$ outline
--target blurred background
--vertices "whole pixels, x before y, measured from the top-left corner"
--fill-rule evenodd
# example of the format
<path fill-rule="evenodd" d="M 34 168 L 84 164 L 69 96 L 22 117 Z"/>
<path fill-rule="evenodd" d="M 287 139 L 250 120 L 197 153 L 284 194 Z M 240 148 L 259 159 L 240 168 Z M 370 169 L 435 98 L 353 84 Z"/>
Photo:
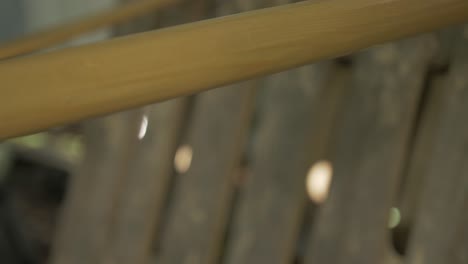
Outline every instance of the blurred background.
<path fill-rule="evenodd" d="M 465 120 L 468 113 L 468 30 L 461 26 L 374 47 L 362 52 L 199 94 L 55 128 L 36 134 L 10 139 L 0 143 L 0 263 L 15 264 L 69 263 L 228 263 L 389 263 L 468 263 L 468 171 L 463 164 L 467 157 L 468 129 Z M 135 19 L 80 36 L 41 52 L 94 42 L 129 34 L 292 2 L 285 0 L 191 0 L 178 3 Z M 128 0 L 0 0 L 0 44 L 28 34 L 38 32 L 132 2 Z"/>

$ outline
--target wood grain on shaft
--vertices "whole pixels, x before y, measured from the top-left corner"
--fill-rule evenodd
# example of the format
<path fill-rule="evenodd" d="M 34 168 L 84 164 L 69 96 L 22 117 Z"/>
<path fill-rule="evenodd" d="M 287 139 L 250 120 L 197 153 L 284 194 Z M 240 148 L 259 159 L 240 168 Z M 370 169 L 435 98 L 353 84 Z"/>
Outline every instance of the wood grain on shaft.
<path fill-rule="evenodd" d="M 327 1 L 310 1 L 235 15 L 112 40 L 105 42 L 7 61 L 0 63 L 1 96 L 0 101 L 0 138 L 34 132 L 48 127 L 184 95 L 191 94 L 226 84 L 299 66 L 321 59 L 353 52 L 369 46 L 458 23 L 468 21 L 468 0 L 331 0 Z"/>
<path fill-rule="evenodd" d="M 61 25 L 43 32 L 34 33 L 18 39 L 0 45 L 0 60 L 25 54 L 47 48 L 56 45 L 85 33 L 102 28 L 102 27 L 115 25 L 154 11 L 167 6 L 177 1 L 169 0 L 140 0 L 116 8 L 81 20 Z"/>

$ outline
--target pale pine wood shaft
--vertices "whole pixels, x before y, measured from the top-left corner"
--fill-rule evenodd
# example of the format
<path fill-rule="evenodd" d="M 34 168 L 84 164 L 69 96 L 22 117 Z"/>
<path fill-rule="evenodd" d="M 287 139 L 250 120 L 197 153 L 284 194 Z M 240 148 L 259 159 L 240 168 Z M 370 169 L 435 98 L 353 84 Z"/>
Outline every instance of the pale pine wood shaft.
<path fill-rule="evenodd" d="M 377 44 L 467 21 L 468 17 L 468 0 L 330 0 L 326 1 L 309 1 L 209 20 L 116 39 L 100 43 L 7 61 L 0 63 L 0 138 L 30 133 L 53 126 L 180 96 L 199 92 L 222 85 L 284 70 L 322 59 L 349 53 Z"/>

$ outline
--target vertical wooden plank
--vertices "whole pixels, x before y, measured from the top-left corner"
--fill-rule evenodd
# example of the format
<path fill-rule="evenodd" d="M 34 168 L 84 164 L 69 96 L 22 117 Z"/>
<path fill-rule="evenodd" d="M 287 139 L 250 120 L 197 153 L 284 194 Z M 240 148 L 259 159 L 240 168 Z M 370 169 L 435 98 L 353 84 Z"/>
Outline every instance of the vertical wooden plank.
<path fill-rule="evenodd" d="M 302 221 L 302 225 L 296 247 L 296 255 L 294 263 L 302 263 L 307 250 L 308 235 L 312 227 L 318 207 L 326 200 L 328 193 L 329 182 L 322 185 L 320 189 L 316 189 L 317 185 L 311 184 L 318 177 L 314 172 L 319 168 L 327 165 L 331 166 L 330 159 L 330 149 L 333 142 L 332 133 L 336 118 L 343 103 L 345 92 L 344 88 L 352 81 L 352 68 L 349 64 L 339 62 L 345 58 L 341 58 L 333 62 L 333 67 L 330 73 L 331 77 L 331 82 L 326 84 L 319 96 L 318 102 L 315 102 L 318 113 L 313 116 L 320 124 L 316 125 L 312 134 L 313 138 L 309 152 L 311 152 L 310 167 L 305 178 L 303 189 L 307 190 L 308 200 Z M 332 171 L 327 175 L 321 174 L 321 177 L 329 177 L 330 181 L 332 176 Z M 322 178 L 321 180 L 327 181 L 326 178 Z"/>
<path fill-rule="evenodd" d="M 445 78 L 437 77 L 432 80 L 424 105 L 424 111 L 421 115 L 421 120 L 416 132 L 413 146 L 408 164 L 408 169 L 401 184 L 401 196 L 398 202 L 398 206 L 401 213 L 401 227 L 407 230 L 413 224 L 415 216 L 419 208 L 419 202 L 423 185 L 427 174 L 430 169 L 427 162 L 431 155 L 433 146 L 430 142 L 434 140 L 438 124 L 436 122 L 439 118 L 442 102 L 441 98 L 445 95 L 443 89 Z"/>
<path fill-rule="evenodd" d="M 234 177 L 239 167 L 245 143 L 245 137 L 249 130 L 250 119 L 252 107 L 253 89 L 251 83 L 242 83 L 200 94 L 196 98 L 193 114 L 192 125 L 189 129 L 187 143 L 193 150 L 193 157 L 191 165 L 188 171 L 179 176 L 174 192 L 174 200 L 168 213 L 167 225 L 164 230 L 158 263 L 218 263 L 220 251 L 234 187 Z"/>
<path fill-rule="evenodd" d="M 430 168 L 427 165 L 427 160 L 431 154 L 433 145 L 428 143 L 433 141 L 438 124 L 435 120 L 438 120 L 442 103 L 441 99 L 444 94 L 444 90 L 440 86 L 445 84 L 445 75 L 441 73 L 448 67 L 451 58 L 453 54 L 454 43 L 459 35 L 457 28 L 450 28 L 435 33 L 437 37 L 437 51 L 431 63 L 431 67 L 426 80 L 427 84 L 424 101 L 421 104 L 420 115 L 416 125 L 413 144 L 407 169 L 400 185 L 400 194 L 398 200 L 398 207 L 401 213 L 401 222 L 395 232 L 397 243 L 405 243 L 406 237 L 419 208 L 418 205 L 421 194 L 422 186 L 427 172 Z"/>
<path fill-rule="evenodd" d="M 185 111 L 186 101 L 182 99 L 177 99 L 151 106 L 147 114 L 141 116 L 140 130 L 133 135 L 142 138 L 138 144 L 138 149 L 133 155 L 123 183 L 124 187 L 118 199 L 113 224 L 112 238 L 109 247 L 106 258 L 110 263 L 146 263 L 151 255 L 152 244 L 156 229 L 160 222 L 161 214 L 166 198 L 167 189 L 172 170 L 173 158 L 179 137 L 179 133 Z M 145 136 L 142 129 L 146 129 Z"/>
<path fill-rule="evenodd" d="M 226 263 L 292 263 L 305 207 L 306 198 L 305 191 L 305 179 L 308 170 L 315 160 L 322 158 L 331 118 L 328 113 L 333 112 L 333 101 L 336 97 L 327 97 L 324 93 L 332 90 L 326 90 L 332 70 L 331 62 L 304 67 L 266 78 L 259 108 L 257 129 L 253 144 L 253 151 L 250 163 L 250 175 L 241 194 L 237 211 L 235 211 L 234 220 L 226 250 Z"/>
<path fill-rule="evenodd" d="M 85 137 L 86 155 L 82 165 L 72 178 L 65 202 L 54 243 L 54 250 L 51 259 L 51 263 L 102 263 L 104 254 L 107 249 L 112 231 L 111 226 L 115 211 L 116 198 L 121 190 L 121 184 L 127 170 L 128 162 L 132 155 L 137 138 L 137 132 L 138 124 L 132 122 L 138 114 L 137 112 L 129 112 L 87 122 L 85 126 Z"/>
<path fill-rule="evenodd" d="M 410 242 L 407 263 L 416 264 L 423 263 L 427 264 L 438 263 L 468 263 L 467 245 L 468 239 L 468 168 L 466 160 L 468 156 L 467 148 L 468 144 L 468 125 L 465 121 L 468 113 L 468 37 L 460 32 L 446 84 L 439 88 L 441 96 L 432 99 L 441 102 L 439 118 L 435 121 L 435 128 L 434 137 L 425 143 L 432 146 L 425 164 L 427 168 L 422 197 L 416 220 L 414 224 Z"/>
<path fill-rule="evenodd" d="M 399 186 L 399 191 L 396 203 L 400 216 L 400 221 L 396 227 L 392 230 L 392 240 L 396 251 L 402 255 L 406 254 L 408 239 L 411 231 L 411 227 L 414 223 L 415 218 L 418 213 L 421 195 L 427 173 L 430 168 L 427 164 L 432 152 L 433 144 L 431 143 L 435 138 L 435 134 L 438 124 L 436 121 L 439 117 L 442 103 L 441 99 L 444 94 L 443 86 L 445 82 L 445 78 L 439 75 L 435 75 L 431 74 L 426 81 L 425 96 L 420 100 L 424 100 L 420 106 L 419 110 L 420 114 L 419 120 L 415 121 L 413 140 L 409 150 L 408 161 Z"/>
<path fill-rule="evenodd" d="M 353 263 L 366 264 L 382 263 L 387 259 L 388 233 L 387 228 L 389 211 L 392 204 L 399 175 L 403 167 L 412 123 L 423 83 L 425 70 L 432 53 L 431 37 L 420 37 L 382 46 L 357 55 L 354 67 L 354 80 L 335 130 L 332 158 L 334 174 L 329 198 L 320 209 L 310 239 L 306 263 Z"/>

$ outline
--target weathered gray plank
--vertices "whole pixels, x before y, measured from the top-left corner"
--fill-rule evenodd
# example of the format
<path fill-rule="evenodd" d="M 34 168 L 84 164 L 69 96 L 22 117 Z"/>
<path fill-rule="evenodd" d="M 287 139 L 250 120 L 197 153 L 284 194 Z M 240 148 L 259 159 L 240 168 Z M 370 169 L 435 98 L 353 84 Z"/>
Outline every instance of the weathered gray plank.
<path fill-rule="evenodd" d="M 193 150 L 193 160 L 188 171 L 179 176 L 174 192 L 172 204 L 168 214 L 167 225 L 164 230 L 160 250 L 159 263 L 217 263 L 219 256 L 233 192 L 234 188 L 234 177 L 239 167 L 246 135 L 249 129 L 253 95 L 254 90 L 250 83 L 243 83 L 204 93 L 196 97 L 193 112 L 192 125 L 189 129 L 187 143 Z"/>
<path fill-rule="evenodd" d="M 123 189 L 119 196 L 113 221 L 113 227 L 109 252 L 106 259 L 112 263 L 146 263 L 151 255 L 152 243 L 161 218 L 161 213 L 165 202 L 169 178 L 172 174 L 173 157 L 178 143 L 180 129 L 185 111 L 186 99 L 176 99 L 149 107 L 149 112 L 142 117 L 148 120 L 146 134 L 138 144 L 138 148 L 132 157 L 123 182 Z"/>
<path fill-rule="evenodd" d="M 305 187 L 305 177 L 314 160 L 321 158 L 323 148 L 318 146 L 327 141 L 329 122 L 328 110 L 332 110 L 334 97 L 326 97 L 325 92 L 330 79 L 331 63 L 326 63 L 310 66 L 275 75 L 265 80 L 264 87 L 257 117 L 258 121 L 256 134 L 253 140 L 253 152 L 249 166 L 250 174 L 240 195 L 238 208 L 235 212 L 233 223 L 226 250 L 225 263 L 290 263 L 294 255 L 294 251 L 298 237 L 306 202 Z"/>
<path fill-rule="evenodd" d="M 368 264 L 382 263 L 388 259 L 388 233 L 387 229 L 389 209 L 392 205 L 399 176 L 402 170 L 412 123 L 420 94 L 427 65 L 432 53 L 430 38 L 421 37 L 379 47 L 357 55 L 354 66 L 354 81 L 349 89 L 341 117 L 335 129 L 332 157 L 334 172 L 329 198 L 319 210 L 317 218 L 311 234 L 306 263 L 325 263 Z"/>
<path fill-rule="evenodd" d="M 432 142 L 438 125 L 436 121 L 439 118 L 444 90 L 441 86 L 445 84 L 445 76 L 440 73 L 449 66 L 450 58 L 453 54 L 453 44 L 460 32 L 455 28 L 450 28 L 436 33 L 437 39 L 437 51 L 431 63 L 431 71 L 428 73 L 427 80 L 426 94 L 421 105 L 419 120 L 415 120 L 415 127 L 414 141 L 412 146 L 407 169 L 400 184 L 400 194 L 398 200 L 398 207 L 401 213 L 401 222 L 395 232 L 395 236 L 399 247 L 404 246 L 410 227 L 419 208 L 418 203 L 420 198 L 422 186 L 426 174 L 430 168 L 427 165 L 427 161 L 432 152 L 433 144 L 427 142 Z"/>
<path fill-rule="evenodd" d="M 433 99 L 441 102 L 439 117 L 436 122 L 434 136 L 431 140 L 425 143 L 432 145 L 425 164 L 427 166 L 422 197 L 416 220 L 414 224 L 410 242 L 407 263 L 416 264 L 422 263 L 427 264 L 444 263 L 463 264 L 468 263 L 468 256 L 467 252 L 468 244 L 468 165 L 466 161 L 468 157 L 467 147 L 468 143 L 468 124 L 466 120 L 468 112 L 468 37 L 460 34 L 456 47 L 447 81 L 438 93 L 443 95 Z"/>
<path fill-rule="evenodd" d="M 421 115 L 420 120 L 415 132 L 413 144 L 409 158 L 407 170 L 400 184 L 401 188 L 398 200 L 398 206 L 401 216 L 401 221 L 398 226 L 396 231 L 396 238 L 398 243 L 405 243 L 407 236 L 419 208 L 419 202 L 423 183 L 430 168 L 427 164 L 432 152 L 433 144 L 431 143 L 435 138 L 435 134 L 438 125 L 436 121 L 439 119 L 444 91 L 445 78 L 441 76 L 433 77 L 429 85 Z"/>
<path fill-rule="evenodd" d="M 85 125 L 85 139 L 86 153 L 84 162 L 78 171 L 72 178 L 54 242 L 54 250 L 50 263 L 102 263 L 105 251 L 110 240 L 111 227 L 117 195 L 121 189 L 121 183 L 125 176 L 127 166 L 137 140 L 138 124 L 134 121 L 139 114 L 134 111 L 101 119 L 90 121 Z"/>

